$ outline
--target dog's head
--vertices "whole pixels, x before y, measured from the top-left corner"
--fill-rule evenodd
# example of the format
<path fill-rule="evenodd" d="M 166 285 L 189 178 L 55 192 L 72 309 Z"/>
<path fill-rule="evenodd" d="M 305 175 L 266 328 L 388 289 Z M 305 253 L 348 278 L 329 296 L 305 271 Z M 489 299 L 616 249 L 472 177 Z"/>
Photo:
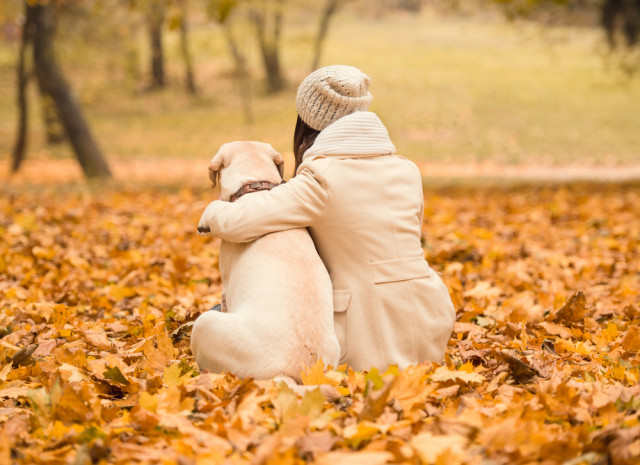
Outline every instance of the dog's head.
<path fill-rule="evenodd" d="M 266 181 L 278 183 L 282 180 L 284 172 L 284 161 L 282 155 L 273 148 L 270 144 L 252 141 L 237 141 L 222 145 L 209 164 L 209 176 L 211 180 L 213 189 L 219 183 L 221 187 L 221 199 L 226 200 L 245 183 L 257 181 Z"/>

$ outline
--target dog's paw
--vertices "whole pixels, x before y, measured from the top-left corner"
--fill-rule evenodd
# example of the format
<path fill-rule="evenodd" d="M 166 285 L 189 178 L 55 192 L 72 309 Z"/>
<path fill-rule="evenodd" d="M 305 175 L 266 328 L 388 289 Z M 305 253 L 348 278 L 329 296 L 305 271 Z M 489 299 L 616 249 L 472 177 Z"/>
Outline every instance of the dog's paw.
<path fill-rule="evenodd" d="M 199 225 L 197 228 L 197 232 L 201 235 L 206 235 L 210 233 L 211 231 L 209 226 L 207 225 Z"/>
<path fill-rule="evenodd" d="M 202 214 L 198 224 L 197 230 L 198 234 L 203 235 L 212 235 L 210 224 L 211 219 L 216 217 L 216 211 L 220 206 L 222 202 L 218 201 L 213 201 L 207 206 Z"/>

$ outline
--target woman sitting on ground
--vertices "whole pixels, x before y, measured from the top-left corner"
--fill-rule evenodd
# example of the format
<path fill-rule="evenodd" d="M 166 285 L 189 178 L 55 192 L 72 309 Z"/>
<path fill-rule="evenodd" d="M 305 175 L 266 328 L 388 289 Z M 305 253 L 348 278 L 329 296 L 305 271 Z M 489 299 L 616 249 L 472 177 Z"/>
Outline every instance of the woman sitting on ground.
<path fill-rule="evenodd" d="M 294 137 L 296 175 L 288 182 L 260 196 L 249 196 L 242 202 L 232 203 L 215 200 L 204 210 L 199 226 L 209 226 L 210 234 L 231 242 L 248 242 L 269 233 L 293 228 L 308 227 L 319 254 L 330 274 L 334 296 L 334 324 L 341 348 L 341 363 L 347 363 L 356 370 L 384 369 L 395 363 L 401 368 L 425 361 L 442 362 L 456 316 L 447 288 L 425 260 L 420 242 L 424 200 L 421 175 L 414 163 L 396 153 L 385 127 L 376 114 L 367 111 L 372 98 L 368 90 L 370 78 L 352 66 L 335 65 L 319 69 L 307 76 L 299 87 L 296 99 L 298 117 Z"/>

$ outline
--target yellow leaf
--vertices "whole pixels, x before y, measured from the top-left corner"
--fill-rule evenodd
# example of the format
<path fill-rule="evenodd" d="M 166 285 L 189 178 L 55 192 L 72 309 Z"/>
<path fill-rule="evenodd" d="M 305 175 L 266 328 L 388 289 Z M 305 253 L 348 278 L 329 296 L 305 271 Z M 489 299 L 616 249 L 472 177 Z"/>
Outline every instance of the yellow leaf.
<path fill-rule="evenodd" d="M 59 371 L 61 375 L 63 380 L 67 382 L 73 382 L 86 381 L 87 379 L 85 375 L 81 371 L 78 367 L 65 363 L 64 363 L 59 367 Z"/>
<path fill-rule="evenodd" d="M 151 369 L 164 372 L 165 368 L 169 365 L 170 361 L 174 358 L 174 348 L 169 336 L 164 332 L 162 332 L 148 339 L 143 346 L 143 350 L 146 365 Z"/>
<path fill-rule="evenodd" d="M 435 435 L 430 432 L 424 432 L 413 437 L 410 442 L 411 446 L 416 452 L 421 461 L 426 464 L 439 463 L 439 459 L 445 456 L 450 459 L 461 459 L 464 455 L 466 445 L 468 441 L 466 437 L 457 434 L 443 435 Z M 453 462 L 450 460 L 447 463 Z"/>
<path fill-rule="evenodd" d="M 278 393 L 273 402 L 275 409 L 279 414 L 280 421 L 285 421 L 294 418 L 298 412 L 298 397 L 284 382 L 280 383 Z"/>
<path fill-rule="evenodd" d="M 51 427 L 48 432 L 48 436 L 58 440 L 62 438 L 69 432 L 70 428 L 66 426 L 60 421 L 56 420 Z"/>
<path fill-rule="evenodd" d="M 5 434 L 0 434 L 0 463 L 8 464 L 12 463 L 11 453 L 12 451 L 12 442 L 9 437 L 9 436 Z"/>
<path fill-rule="evenodd" d="M 299 409 L 300 414 L 308 417 L 312 420 L 316 418 L 322 413 L 326 399 L 324 395 L 320 391 L 318 388 L 304 393 Z"/>
<path fill-rule="evenodd" d="M 120 301 L 126 298 L 134 297 L 137 293 L 135 289 L 130 287 L 123 286 L 117 285 L 112 285 L 109 289 L 109 295 L 116 301 Z"/>
<path fill-rule="evenodd" d="M 618 330 L 616 324 L 612 323 L 609 323 L 606 328 L 602 332 L 603 335 L 606 341 L 610 343 L 611 342 L 616 339 L 616 338 L 618 334 Z"/>
<path fill-rule="evenodd" d="M 393 460 L 393 456 L 390 452 L 376 451 L 355 451 L 351 452 L 337 451 L 335 452 L 330 452 L 323 455 L 319 455 L 315 463 L 317 465 L 383 465 Z"/>
<path fill-rule="evenodd" d="M 474 365 L 470 362 L 466 362 L 457 369 L 460 371 L 462 371 L 468 373 L 473 373 L 474 369 Z"/>
<path fill-rule="evenodd" d="M 128 251 L 128 257 L 130 262 L 134 264 L 139 264 L 143 263 L 144 258 L 140 251 L 136 249 L 133 249 Z"/>
<path fill-rule="evenodd" d="M 1 368 L 0 370 L 0 381 L 6 381 L 8 375 L 11 371 L 11 364 L 8 364 Z"/>
<path fill-rule="evenodd" d="M 480 298 L 493 299 L 499 297 L 502 292 L 500 288 L 493 286 L 490 281 L 480 281 L 471 290 L 464 292 L 464 297 L 470 297 L 480 299 Z"/>
<path fill-rule="evenodd" d="M 59 336 L 62 338 L 68 338 L 72 335 L 72 331 L 68 329 L 60 329 L 58 332 Z"/>
<path fill-rule="evenodd" d="M 350 447 L 357 448 L 362 442 L 371 440 L 376 434 L 380 433 L 380 428 L 374 423 L 368 421 L 364 421 L 359 423 L 350 425 L 344 428 L 343 436 Z"/>
<path fill-rule="evenodd" d="M 172 414 L 184 413 L 188 412 L 192 409 L 194 400 L 191 398 L 186 398 L 181 402 L 181 391 L 179 387 L 176 386 L 162 390 L 157 396 L 157 408 L 156 413 L 161 414 L 169 413 Z"/>
<path fill-rule="evenodd" d="M 66 324 L 68 323 L 71 315 L 71 309 L 63 304 L 55 304 L 53 307 L 52 318 L 52 322 L 55 328 L 60 329 Z"/>
<path fill-rule="evenodd" d="M 28 213 L 18 214 L 14 221 L 14 224 L 18 225 L 23 229 L 27 231 L 31 231 L 35 230 L 38 223 L 38 221 L 35 215 Z"/>
<path fill-rule="evenodd" d="M 179 363 L 174 363 L 165 369 L 163 376 L 163 380 L 166 386 L 171 387 L 181 385 L 185 381 L 190 378 L 189 373 L 185 374 L 181 376 L 181 368 Z"/>
<path fill-rule="evenodd" d="M 216 465 L 224 463 L 224 455 L 215 450 L 211 450 L 204 453 L 200 453 L 197 455 L 195 465 Z"/>
<path fill-rule="evenodd" d="M 393 381 L 389 390 L 389 398 L 397 400 L 406 414 L 415 408 L 423 406 L 425 400 L 431 391 L 431 388 L 425 385 L 426 375 L 428 369 L 423 365 L 419 365 L 414 367 L 410 366 L 401 371 L 397 377 Z"/>
<path fill-rule="evenodd" d="M 384 377 L 389 376 L 396 377 L 398 376 L 400 371 L 397 364 L 391 364 L 383 374 L 382 376 Z"/>
<path fill-rule="evenodd" d="M 377 368 L 373 367 L 365 376 L 365 380 L 370 383 L 374 390 L 378 390 L 384 386 L 384 382 L 382 377 L 381 377 Z"/>
<path fill-rule="evenodd" d="M 314 365 L 307 369 L 303 369 L 301 373 L 301 377 L 303 385 L 318 385 L 323 384 L 338 385 L 338 383 L 333 379 L 325 375 L 325 366 L 322 359 L 318 359 L 314 364 Z"/>
<path fill-rule="evenodd" d="M 56 251 L 52 248 L 48 248 L 37 246 L 32 247 L 32 252 L 34 256 L 40 259 L 47 260 L 51 260 L 56 257 Z"/>
<path fill-rule="evenodd" d="M 158 404 L 158 400 L 156 396 L 152 395 L 145 391 L 141 391 L 139 398 L 139 405 L 146 410 L 153 412 L 157 411 Z"/>
<path fill-rule="evenodd" d="M 471 384 L 476 383 L 481 383 L 486 379 L 481 374 L 473 372 L 461 371 L 456 371 L 450 370 L 446 367 L 442 366 L 435 371 L 430 377 L 431 380 L 436 381 L 447 381 L 451 380 L 456 381 L 460 381 Z"/>
<path fill-rule="evenodd" d="M 626 371 L 625 367 L 621 364 L 619 364 L 615 366 L 610 368 L 609 373 L 608 373 L 610 377 L 616 380 L 621 381 L 625 380 L 626 376 Z"/>

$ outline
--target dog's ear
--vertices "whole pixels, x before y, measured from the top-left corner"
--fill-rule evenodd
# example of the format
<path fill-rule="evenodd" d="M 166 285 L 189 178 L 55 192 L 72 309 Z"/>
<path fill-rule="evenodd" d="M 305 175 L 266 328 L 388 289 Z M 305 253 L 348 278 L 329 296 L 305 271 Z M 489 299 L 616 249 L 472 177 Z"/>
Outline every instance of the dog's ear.
<path fill-rule="evenodd" d="M 270 153 L 271 156 L 278 169 L 280 177 L 284 180 L 284 160 L 281 154 L 274 149 L 272 149 Z"/>
<path fill-rule="evenodd" d="M 212 189 L 216 187 L 219 174 L 220 170 L 223 168 L 224 158 L 222 152 L 223 151 L 219 151 L 212 159 L 210 163 L 208 168 L 209 172 L 209 177 L 212 182 Z"/>

